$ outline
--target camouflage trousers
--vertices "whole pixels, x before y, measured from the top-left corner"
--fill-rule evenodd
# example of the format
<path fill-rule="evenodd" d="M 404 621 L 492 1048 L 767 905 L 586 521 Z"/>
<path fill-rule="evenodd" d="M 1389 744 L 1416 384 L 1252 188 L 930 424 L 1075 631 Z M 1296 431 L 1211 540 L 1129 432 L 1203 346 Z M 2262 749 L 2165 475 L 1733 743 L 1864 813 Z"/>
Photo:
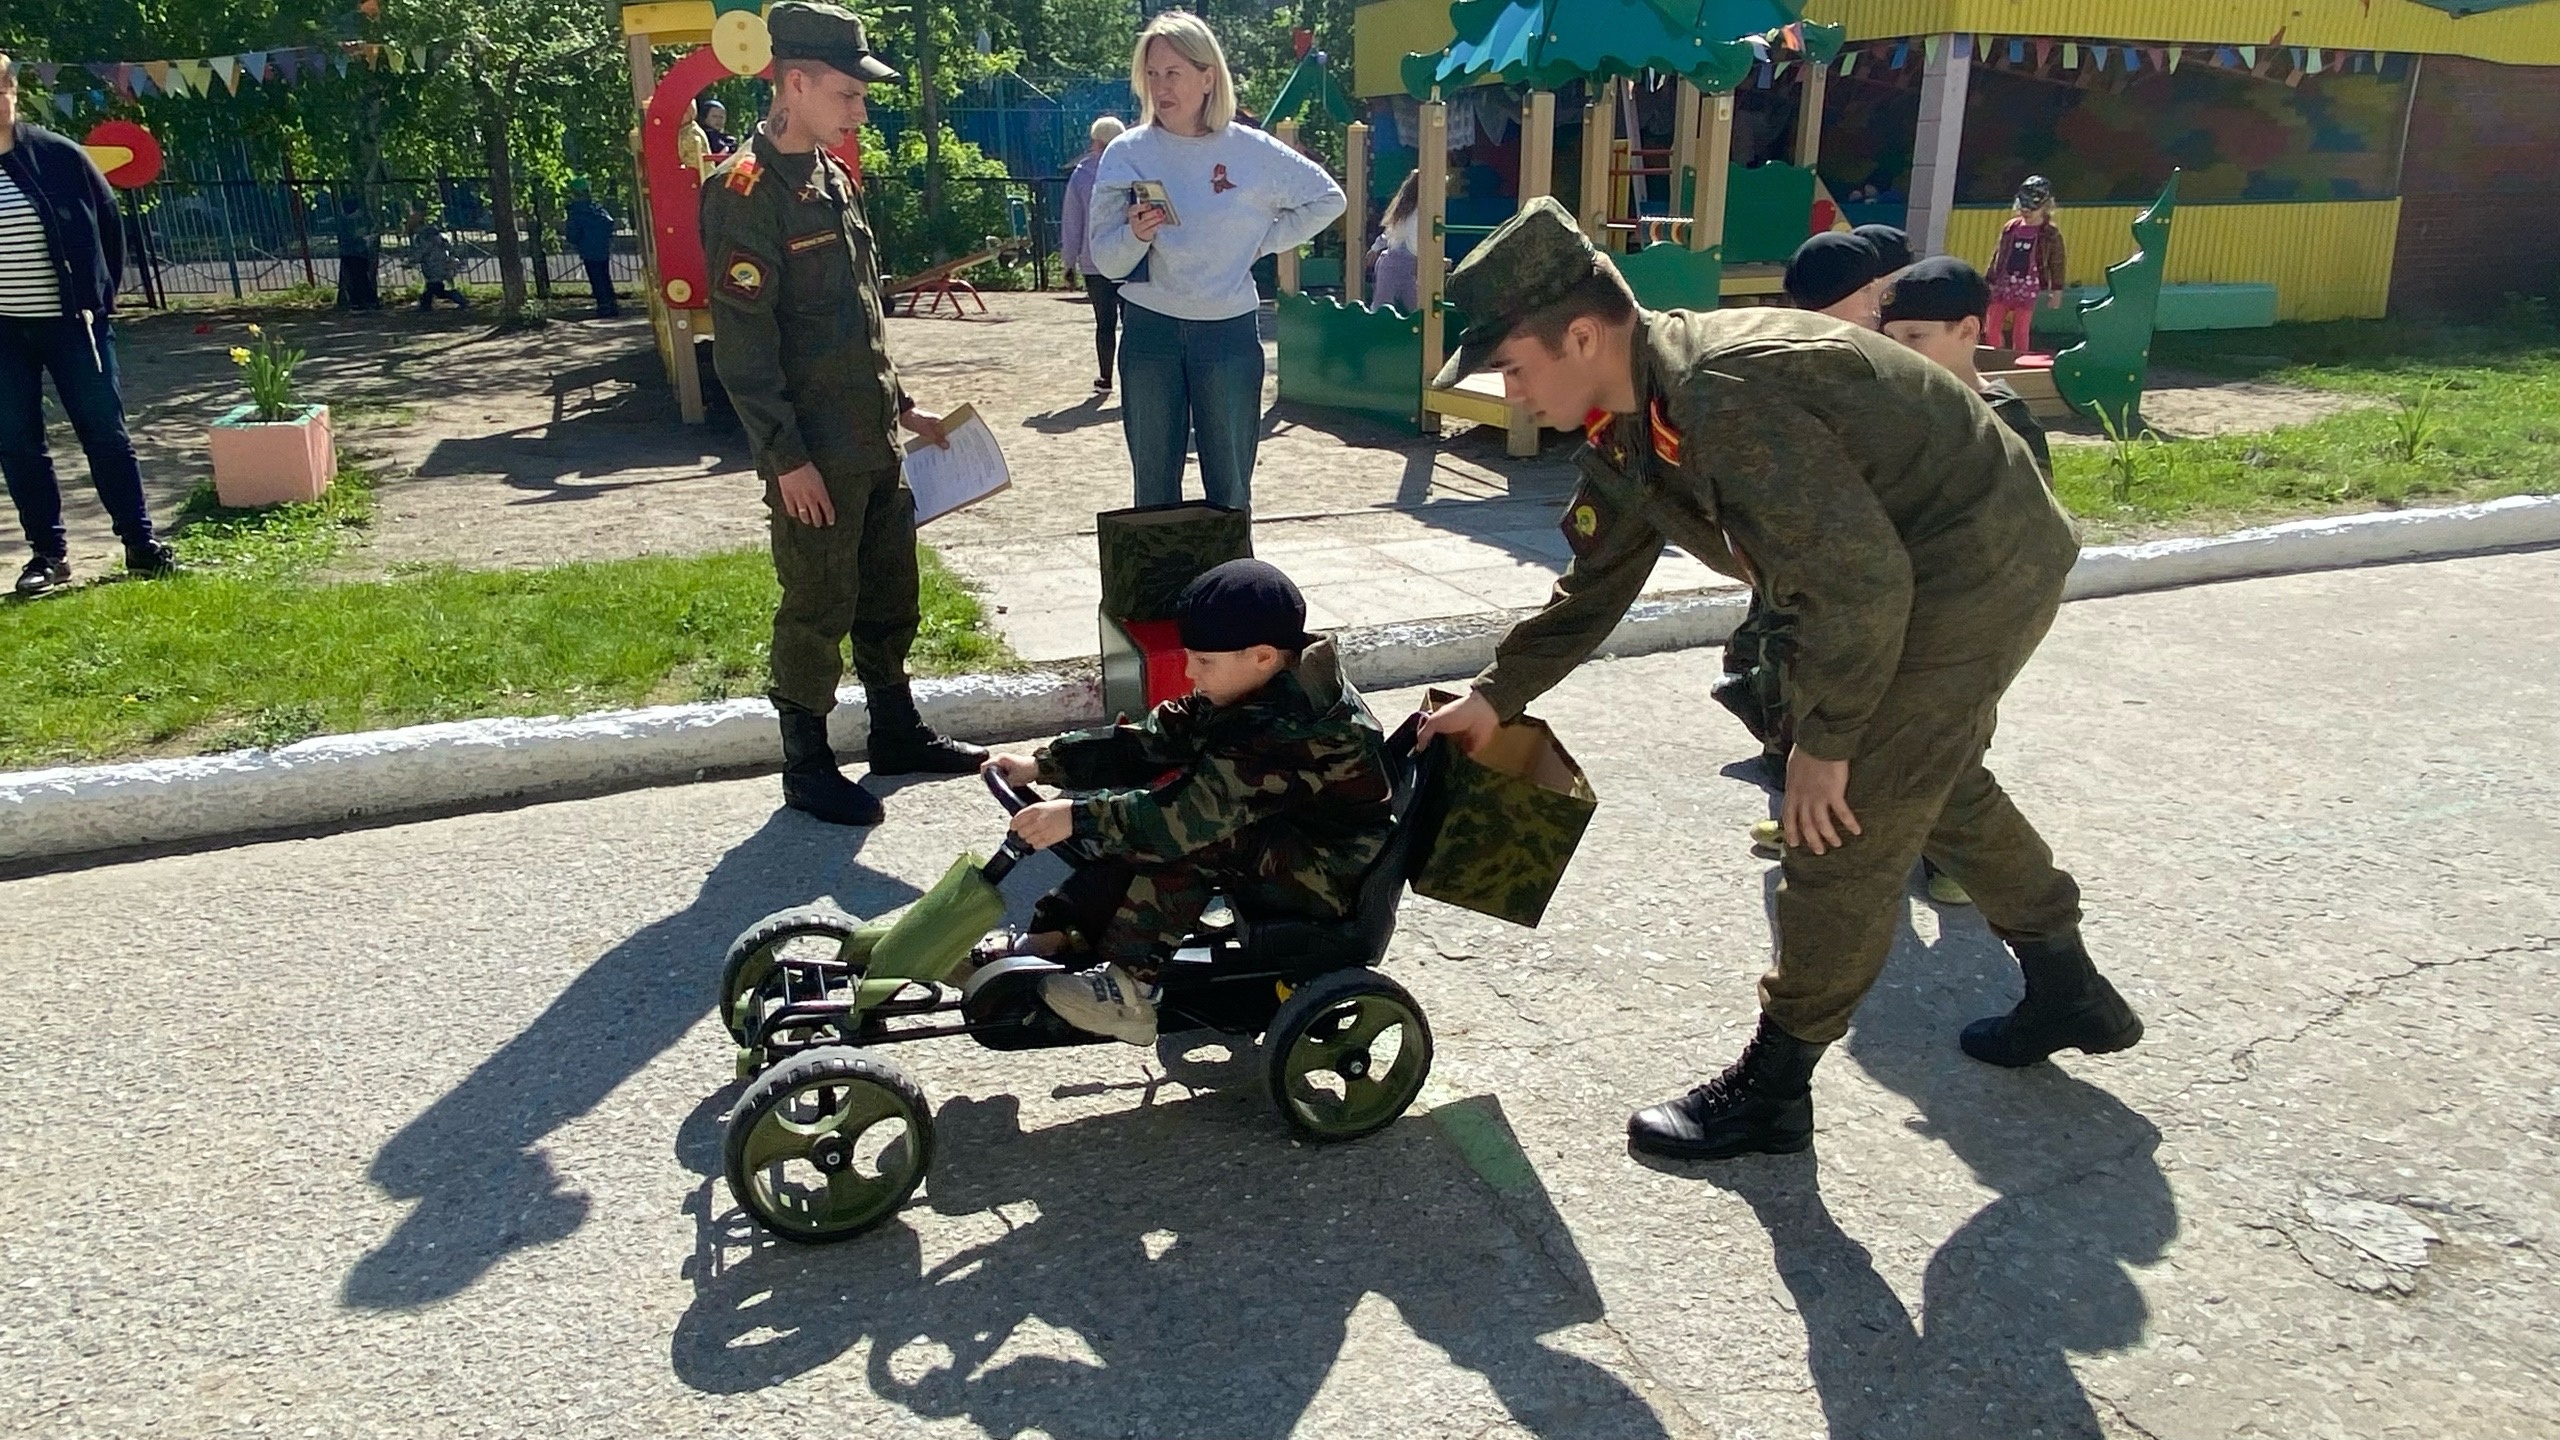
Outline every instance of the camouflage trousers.
<path fill-rule="evenodd" d="M 1787 619 L 1766 604 L 1755 591 L 1747 615 L 1727 640 L 1723 657 L 1723 673 L 1712 687 L 1714 698 L 1736 716 L 1763 746 L 1765 752 L 1782 758 L 1792 744 L 1792 726 L 1784 701 L 1780 683 L 1789 643 Z"/>
<path fill-rule="evenodd" d="M 893 686 L 907 681 L 906 660 L 921 623 L 913 496 L 897 468 L 861 469 L 823 460 L 819 467 L 835 512 L 834 524 L 821 527 L 801 523 L 782 511 L 777 482 L 766 481 L 773 560 L 782 595 L 773 620 L 769 695 L 776 700 L 823 716 L 834 708 L 849 638 L 856 677 L 867 687 Z"/>
<path fill-rule="evenodd" d="M 1759 985 L 1762 1011 L 1791 1035 L 1817 1044 L 1837 1040 L 1880 972 L 1898 930 L 1909 921 L 1908 878 L 1923 852 L 1967 890 L 1987 923 L 2006 941 L 2058 938 L 2077 932 L 2081 918 L 2078 886 L 1982 763 L 1996 723 L 1996 704 L 2050 620 L 2049 610 L 2013 657 L 1902 672 L 1887 690 L 1851 762 L 1846 799 L 1863 832 L 1821 856 L 1793 846 L 1785 850 L 1775 903 L 1776 961 Z"/>
<path fill-rule="evenodd" d="M 1062 931 L 1096 963 L 1117 963 L 1141 981 L 1153 982 L 1173 949 L 1195 934 L 1202 916 L 1219 893 L 1258 916 L 1281 913 L 1333 918 L 1339 913 L 1317 892 L 1260 873 L 1254 862 L 1258 850 L 1249 831 L 1170 862 L 1141 862 L 1113 855 L 1078 867 L 1061 885 L 1033 905 L 1031 931 Z"/>

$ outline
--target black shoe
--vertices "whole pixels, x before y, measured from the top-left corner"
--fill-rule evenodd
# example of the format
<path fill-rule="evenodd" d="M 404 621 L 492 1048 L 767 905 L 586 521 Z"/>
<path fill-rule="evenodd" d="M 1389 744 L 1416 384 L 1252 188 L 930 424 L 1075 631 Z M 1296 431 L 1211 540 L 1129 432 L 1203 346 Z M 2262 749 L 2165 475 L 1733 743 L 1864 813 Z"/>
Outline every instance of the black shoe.
<path fill-rule="evenodd" d="M 784 752 L 783 789 L 786 805 L 834 825 L 875 826 L 885 817 L 880 801 L 841 773 L 829 743 L 825 717 L 793 706 L 777 705 Z"/>
<path fill-rule="evenodd" d="M 1748 1154 L 1795 1154 L 1810 1147 L 1815 1126 L 1808 1081 L 1826 1046 L 1796 1040 L 1764 1015 L 1742 1055 L 1725 1072 L 1682 1096 L 1635 1113 L 1628 1121 L 1629 1146 L 1642 1153 L 1678 1159 L 1719 1159 Z"/>
<path fill-rule="evenodd" d="M 989 757 L 985 748 L 943 737 L 924 724 L 912 698 L 911 686 L 864 687 L 870 715 L 870 735 L 866 760 L 874 775 L 938 774 L 952 775 L 977 773 Z"/>
<path fill-rule="evenodd" d="M 2014 1068 L 2035 1065 L 2060 1049 L 2075 1048 L 2093 1056 L 2132 1048 L 2144 1035 L 2142 1022 L 2109 982 L 2097 973 L 2081 939 L 2075 934 L 2056 940 L 2012 942 L 2025 979 L 2025 997 L 2009 1014 L 1975 1021 L 1962 1031 L 1959 1045 L 1968 1056 L 1985 1063 Z"/>
<path fill-rule="evenodd" d="M 66 557 L 37 555 L 24 566 L 15 582 L 15 592 L 22 596 L 39 596 L 71 584 L 72 576 Z"/>
<path fill-rule="evenodd" d="M 128 547 L 125 558 L 126 572 L 136 578 L 151 579 L 162 578 L 176 573 L 180 567 L 175 554 L 166 543 L 155 540 L 139 548 Z"/>

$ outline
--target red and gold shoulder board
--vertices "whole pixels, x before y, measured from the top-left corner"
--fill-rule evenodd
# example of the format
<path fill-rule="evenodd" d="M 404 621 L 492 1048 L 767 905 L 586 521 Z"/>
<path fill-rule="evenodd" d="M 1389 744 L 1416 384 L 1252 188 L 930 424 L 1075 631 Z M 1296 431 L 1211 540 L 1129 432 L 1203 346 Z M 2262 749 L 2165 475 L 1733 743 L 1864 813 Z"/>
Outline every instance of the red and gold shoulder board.
<path fill-rule="evenodd" d="M 760 178 L 760 168 L 752 155 L 739 158 L 729 169 L 725 181 L 728 190 L 741 195 L 751 194 Z"/>
<path fill-rule="evenodd" d="M 1655 395 L 1650 404 L 1648 416 L 1652 447 L 1656 456 L 1662 463 L 1676 467 L 1680 464 L 1684 439 L 1678 430 L 1669 423 L 1666 410 L 1660 397 Z"/>

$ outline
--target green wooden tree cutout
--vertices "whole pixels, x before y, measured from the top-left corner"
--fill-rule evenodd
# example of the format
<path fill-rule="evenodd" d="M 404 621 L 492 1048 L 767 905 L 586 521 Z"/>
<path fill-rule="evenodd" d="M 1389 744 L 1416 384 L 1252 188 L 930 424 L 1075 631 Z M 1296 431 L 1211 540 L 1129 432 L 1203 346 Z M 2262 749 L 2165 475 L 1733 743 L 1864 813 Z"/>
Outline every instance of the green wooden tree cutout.
<path fill-rule="evenodd" d="M 2082 341 L 2055 356 L 2052 374 L 2057 392 L 2076 410 L 2129 437 L 2141 431 L 2140 402 L 2145 386 L 2180 172 L 2174 170 L 2162 192 L 2131 225 L 2136 252 L 2107 270 L 2108 293 L 2102 300 L 2081 302 Z"/>

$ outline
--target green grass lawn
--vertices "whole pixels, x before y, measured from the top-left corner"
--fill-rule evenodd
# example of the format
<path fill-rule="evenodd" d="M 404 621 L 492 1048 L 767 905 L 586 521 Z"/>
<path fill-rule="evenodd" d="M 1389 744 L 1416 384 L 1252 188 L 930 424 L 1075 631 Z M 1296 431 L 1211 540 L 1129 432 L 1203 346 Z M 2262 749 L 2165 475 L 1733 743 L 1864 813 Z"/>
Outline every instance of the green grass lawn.
<path fill-rule="evenodd" d="M 2266 381 L 2372 397 L 2374 405 L 2260 435 L 2177 441 L 2142 440 L 2128 447 L 2055 446 L 2056 487 L 2068 507 L 2087 522 L 2090 538 L 2212 530 L 2254 521 L 2330 512 L 2446 503 L 2560 491 L 2560 336 L 2547 311 L 2527 302 L 2493 325 L 2451 326 L 2385 321 L 2280 326 L 2264 330 L 2162 334 L 2154 345 L 2154 363 L 2205 375 Z"/>
<path fill-rule="evenodd" d="M 541 571 L 422 570 L 379 581 L 328 583 L 312 575 L 371 514 L 363 477 L 350 471 L 321 503 L 250 514 L 216 511 L 199 496 L 175 542 L 190 571 L 168 581 L 101 583 L 61 596 L 0 607 L 0 768 L 273 745 L 321 734 L 484 715 L 546 714 L 761 693 L 777 586 L 763 551 L 566 565 Z M 923 591 L 925 623 L 911 661 L 918 674 L 966 672 L 1014 663 L 972 596 L 927 551 Z"/>

